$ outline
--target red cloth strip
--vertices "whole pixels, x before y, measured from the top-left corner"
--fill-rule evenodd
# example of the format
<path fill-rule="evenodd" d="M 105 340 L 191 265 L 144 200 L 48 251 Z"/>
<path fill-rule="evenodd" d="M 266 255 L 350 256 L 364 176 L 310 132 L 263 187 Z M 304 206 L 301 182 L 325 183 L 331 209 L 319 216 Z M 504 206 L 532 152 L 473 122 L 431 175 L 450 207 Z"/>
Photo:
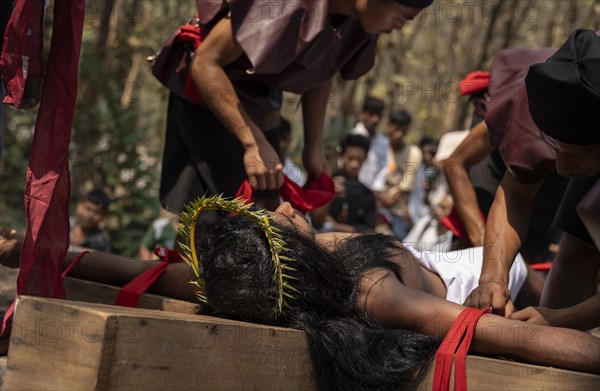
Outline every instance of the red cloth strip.
<path fill-rule="evenodd" d="M 543 263 L 531 264 L 530 266 L 533 270 L 540 271 L 548 271 L 550 270 L 552 266 L 552 262 L 545 262 Z"/>
<path fill-rule="evenodd" d="M 302 213 L 306 213 L 314 209 L 323 205 L 332 200 L 335 194 L 335 189 L 333 181 L 327 174 L 323 174 L 318 178 L 310 181 L 302 188 L 284 175 L 284 183 L 279 192 L 282 198 L 287 201 L 296 209 Z M 236 198 L 241 197 L 249 202 L 253 202 L 253 190 L 248 180 L 245 180 L 237 191 Z"/>
<path fill-rule="evenodd" d="M 456 391 L 467 391 L 466 364 L 466 360 L 467 354 L 475 332 L 476 326 L 481 316 L 485 313 L 490 313 L 489 309 L 481 310 L 471 308 L 469 320 L 464 323 L 466 327 L 464 337 L 456 352 L 455 358 L 454 389 Z"/>
<path fill-rule="evenodd" d="M 433 386 L 433 391 L 449 391 L 449 386 L 453 357 L 456 352 L 455 363 L 455 375 L 454 390 L 466 390 L 466 356 L 474 334 L 476 324 L 483 313 L 489 312 L 489 309 L 481 310 L 473 308 L 465 308 L 459 315 L 436 353 L 436 365 L 434 373 Z"/>
<path fill-rule="evenodd" d="M 86 250 L 85 250 L 77 256 L 73 262 L 62 272 L 61 276 L 61 280 L 64 280 L 67 275 L 70 271 L 86 254 L 90 253 L 90 251 Z"/>
<path fill-rule="evenodd" d="M 164 272 L 170 263 L 184 261 L 177 252 L 164 247 L 159 247 L 154 250 L 154 253 L 160 257 L 162 261 L 137 277 L 121 289 L 116 300 L 115 305 L 129 307 L 136 307 L 141 297 L 147 290 Z"/>
<path fill-rule="evenodd" d="M 20 260 L 21 264 L 17 286 L 17 295 L 24 294 L 43 297 L 64 298 L 64 291 L 61 278 L 61 271 L 69 243 L 68 205 L 70 196 L 70 179 L 67 157 L 78 87 L 78 66 L 81 49 L 85 0 L 54 0 L 53 32 L 46 75 L 44 81 L 41 103 L 38 112 L 27 174 L 24 200 L 27 224 Z M 5 33 L 5 41 L 9 46 L 14 45 L 26 50 L 17 54 L 22 55 L 29 54 L 29 64 L 41 62 L 41 46 L 29 45 L 26 37 L 21 34 L 31 26 L 41 23 L 42 13 L 26 13 L 27 8 L 35 10 L 44 2 L 37 0 L 17 0 L 10 23 L 17 28 Z M 8 93 L 15 97 L 25 85 L 8 83 Z M 6 337 L 12 313 L 6 312 L 1 335 Z M 23 72 L 23 62 L 4 64 L 16 68 L 17 72 Z M 19 61 L 12 57 L 3 57 L 3 61 Z"/>
<path fill-rule="evenodd" d="M 182 25 L 177 36 L 178 41 L 191 43 L 194 51 L 198 48 L 206 36 L 206 32 L 199 26 L 187 25 Z M 188 71 L 185 83 L 184 92 L 185 96 L 189 98 L 189 100 L 199 105 L 204 105 L 204 100 L 195 86 L 191 74 L 191 63 Z M 183 62 L 180 66 L 183 66 Z"/>
<path fill-rule="evenodd" d="M 434 373 L 433 388 L 434 391 L 448 391 L 452 365 L 453 355 L 457 348 L 464 334 L 464 330 L 462 326 L 466 318 L 470 312 L 467 307 L 467 309 L 461 312 L 448 332 L 437 351 L 436 356 L 436 365 Z"/>
<path fill-rule="evenodd" d="M 5 84 L 7 94 L 4 99 L 4 103 L 12 105 L 18 108 L 21 107 L 22 99 L 24 94 L 26 81 L 30 79 L 39 79 L 43 78 L 44 71 L 42 55 L 43 47 L 43 24 L 44 2 L 37 0 L 17 0 L 14 5 L 14 9 L 5 31 L 2 55 L 0 59 L 0 65 L 1 77 Z"/>
<path fill-rule="evenodd" d="M 471 244 L 467 231 L 455 208 L 453 208 L 449 216 L 444 217 L 439 220 L 441 225 L 453 232 L 454 236 L 460 239 L 469 244 Z M 480 211 L 481 218 L 485 225 L 486 220 L 484 214 Z"/>

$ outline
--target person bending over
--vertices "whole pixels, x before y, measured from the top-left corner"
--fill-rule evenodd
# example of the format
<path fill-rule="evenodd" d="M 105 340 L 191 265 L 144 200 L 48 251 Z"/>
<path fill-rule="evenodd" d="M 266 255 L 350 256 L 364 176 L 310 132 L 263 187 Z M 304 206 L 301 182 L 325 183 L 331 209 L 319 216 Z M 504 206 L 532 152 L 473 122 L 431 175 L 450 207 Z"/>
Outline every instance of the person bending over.
<path fill-rule="evenodd" d="M 600 269 L 600 251 L 590 235 L 598 232 L 598 224 L 590 230 L 584 224 L 577 211 L 578 204 L 600 179 L 600 135 L 596 113 L 600 103 L 600 35 L 592 31 L 579 29 L 573 32 L 561 48 L 545 62 L 530 67 L 525 80 L 511 96 L 503 96 L 498 108 L 487 114 L 486 121 L 491 132 L 493 125 L 509 126 L 508 132 L 536 128 L 538 133 L 517 132 L 510 147 L 513 153 L 506 156 L 508 170 L 499 187 L 486 225 L 483 267 L 479 284 L 464 304 L 485 309 L 491 306 L 497 314 L 510 315 L 512 293 L 507 285 L 507 273 L 521 244 L 530 221 L 533 200 L 541 185 L 540 178 L 547 170 L 555 167 L 558 174 L 571 179 L 554 219 L 554 226 L 563 232 L 558 252 L 543 290 L 540 304 L 544 307 L 555 309 L 571 308 L 569 322 L 574 328 L 600 327 L 600 300 L 597 296 L 597 282 Z M 536 155 L 544 158 L 533 164 L 531 157 Z M 536 146 L 534 141 L 541 136 L 542 143 Z M 526 127 L 516 125 L 520 122 L 531 124 Z M 518 314 L 519 319 L 527 319 L 523 314 Z"/>

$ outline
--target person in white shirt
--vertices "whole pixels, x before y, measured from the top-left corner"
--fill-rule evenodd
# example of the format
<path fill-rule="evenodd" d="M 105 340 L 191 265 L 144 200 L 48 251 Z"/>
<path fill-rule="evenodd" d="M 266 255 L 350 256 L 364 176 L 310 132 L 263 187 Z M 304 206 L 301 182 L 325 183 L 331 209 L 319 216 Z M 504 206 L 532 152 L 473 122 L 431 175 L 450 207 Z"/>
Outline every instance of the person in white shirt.
<path fill-rule="evenodd" d="M 388 164 L 388 155 L 389 141 L 387 137 L 376 130 L 381 120 L 385 106 L 383 100 L 373 97 L 367 97 L 364 102 L 362 110 L 359 116 L 359 121 L 354 128 L 350 130 L 350 134 L 358 134 L 369 138 L 371 144 L 367 158 L 363 165 L 359 174 L 359 181 L 372 191 L 383 191 L 383 188 L 376 188 L 375 180 L 380 173 L 385 170 Z"/>
<path fill-rule="evenodd" d="M 404 138 L 409 130 L 412 120 L 408 112 L 401 110 L 391 114 L 388 125 L 388 133 L 390 140 L 390 146 L 388 150 L 388 166 L 375 180 L 377 190 L 383 187 L 383 191 L 375 190 L 376 195 L 381 204 L 388 212 L 394 234 L 400 240 L 404 239 L 412 226 L 412 221 L 408 212 L 408 199 L 417 181 L 417 176 L 422 160 L 422 153 L 419 147 L 405 142 Z"/>

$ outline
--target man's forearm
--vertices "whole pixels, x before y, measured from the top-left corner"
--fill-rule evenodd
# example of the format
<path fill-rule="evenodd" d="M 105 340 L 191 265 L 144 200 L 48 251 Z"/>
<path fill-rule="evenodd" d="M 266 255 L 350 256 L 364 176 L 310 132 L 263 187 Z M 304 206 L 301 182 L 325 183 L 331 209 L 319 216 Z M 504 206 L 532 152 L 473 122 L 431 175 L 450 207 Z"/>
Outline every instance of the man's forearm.
<path fill-rule="evenodd" d="M 90 251 L 88 254 L 84 255 L 68 274 L 68 276 L 96 282 L 119 286 L 129 282 L 143 272 L 156 264 L 157 261 L 144 261 L 123 257 L 113 254 L 95 251 Z M 63 270 L 67 268 L 81 253 L 87 249 L 77 246 L 70 246 L 65 258 L 63 266 Z"/>
<path fill-rule="evenodd" d="M 595 373 L 600 373 L 600 339 L 586 333 L 574 330 L 537 325 L 507 319 L 492 315 L 483 315 L 477 326 L 473 344 L 470 350 L 479 353 L 516 358 L 522 361 L 544 365 L 550 365 L 566 369 Z"/>
<path fill-rule="evenodd" d="M 192 77 L 197 88 L 200 92 L 204 101 L 209 108 L 226 128 L 235 135 L 242 145 L 246 150 L 257 147 L 259 138 L 262 134 L 245 114 L 241 105 L 239 102 L 237 94 L 230 80 L 225 73 L 222 67 L 215 63 L 205 63 L 201 61 L 195 61 L 192 70 Z"/>
<path fill-rule="evenodd" d="M 225 127 L 236 136 L 246 150 L 256 148 L 262 133 L 244 112 L 232 83 L 223 67 L 233 62 L 243 54 L 241 47 L 234 37 L 231 22 L 228 18 L 224 18 L 211 31 L 203 43 L 196 51 L 191 68 L 191 76 L 195 86 L 208 107 Z"/>
<path fill-rule="evenodd" d="M 77 278 L 117 286 L 123 286 L 156 265 L 160 261 L 143 261 L 136 259 L 119 256 L 114 254 L 92 251 L 82 258 L 67 275 Z M 189 283 L 194 278 L 192 270 L 187 264 L 180 262 L 170 264 L 163 274 L 159 277 L 149 289 L 150 292 L 180 299 L 195 301 L 197 288 Z M 71 246 L 65 257 L 63 270 L 68 266 L 86 249 L 84 248 Z"/>
<path fill-rule="evenodd" d="M 560 316 L 552 322 L 551 326 L 572 328 L 585 331 L 596 327 L 600 327 L 600 294 L 598 294 L 593 297 L 575 306 L 563 309 L 557 310 L 560 314 Z"/>
<path fill-rule="evenodd" d="M 470 242 L 475 246 L 483 246 L 485 225 L 481 215 L 475 191 L 468 175 L 467 167 L 456 162 L 449 161 L 444 164 L 444 173 L 448 179 L 447 183 L 452 197 L 457 214 L 463 223 L 467 232 Z"/>
<path fill-rule="evenodd" d="M 531 186 L 520 185 L 511 174 L 507 172 L 498 189 L 489 214 L 485 230 L 483 264 L 479 283 L 493 281 L 500 282 L 508 286 L 509 271 L 521 245 L 522 241 L 526 234 L 529 224 L 534 196 L 542 183 Z"/>
<path fill-rule="evenodd" d="M 446 176 L 450 192 L 454 201 L 454 206 L 459 217 L 463 223 L 467 232 L 469 239 L 474 246 L 483 246 L 483 236 L 485 225 L 482 218 L 475 191 L 470 179 L 468 170 L 472 166 L 478 163 L 491 153 L 492 149 L 488 142 L 488 130 L 485 122 L 481 122 L 473 128 L 467 137 L 443 164 L 443 169 Z"/>

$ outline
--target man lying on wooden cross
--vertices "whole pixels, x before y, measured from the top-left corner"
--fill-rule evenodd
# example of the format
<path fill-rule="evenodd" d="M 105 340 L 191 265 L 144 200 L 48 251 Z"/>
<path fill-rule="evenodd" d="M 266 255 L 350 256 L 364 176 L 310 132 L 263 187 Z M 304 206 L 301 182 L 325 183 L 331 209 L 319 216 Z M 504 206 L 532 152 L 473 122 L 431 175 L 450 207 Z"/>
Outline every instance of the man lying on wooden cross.
<path fill-rule="evenodd" d="M 447 300 L 457 289 L 445 278 L 422 265 L 418 260 L 432 255 L 413 252 L 391 237 L 378 234 L 356 235 L 331 233 L 315 235 L 309 223 L 286 202 L 274 212 L 256 210 L 238 200 L 226 200 L 219 197 L 202 197 L 189 205 L 180 225 L 185 263 L 172 263 L 152 287 L 152 292 L 189 300 L 200 299 L 218 316 L 245 321 L 303 329 L 307 334 L 317 382 L 321 389 L 392 389 L 417 383 L 425 373 L 443 337 L 465 307 Z M 476 325 L 471 353 L 515 358 L 522 361 L 587 372 L 600 373 L 600 339 L 580 331 L 521 322 L 485 313 Z M 128 260 L 111 254 L 92 252 L 84 256 L 70 272 L 71 276 L 116 285 L 124 284 L 152 266 L 156 262 Z M 16 268 L 17 241 L 14 233 L 0 230 L 1 263 Z M 471 263 L 467 252 L 446 253 L 440 262 Z M 68 252 L 65 268 L 81 251 Z M 479 270 L 470 277 L 477 281 Z"/>

